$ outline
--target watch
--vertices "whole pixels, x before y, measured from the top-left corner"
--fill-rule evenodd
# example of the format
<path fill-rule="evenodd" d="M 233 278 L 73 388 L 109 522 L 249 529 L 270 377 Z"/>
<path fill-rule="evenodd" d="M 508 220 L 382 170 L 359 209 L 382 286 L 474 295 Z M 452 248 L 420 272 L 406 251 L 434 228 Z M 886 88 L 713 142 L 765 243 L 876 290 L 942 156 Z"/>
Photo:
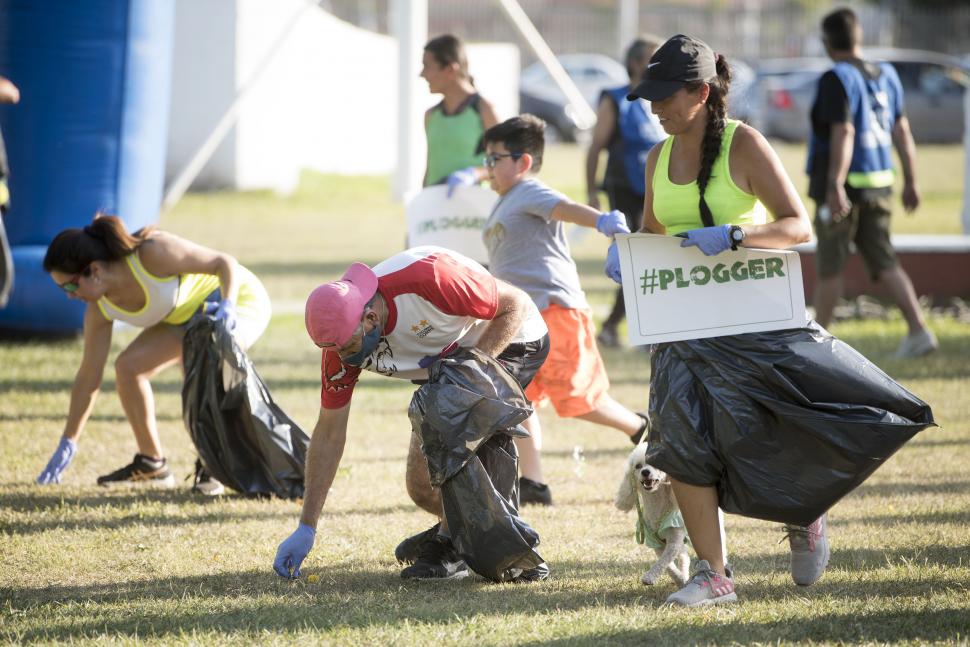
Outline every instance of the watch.
<path fill-rule="evenodd" d="M 745 231 L 739 226 L 733 224 L 730 228 L 729 236 L 731 244 L 731 249 L 736 251 L 743 242 L 745 238 Z"/>

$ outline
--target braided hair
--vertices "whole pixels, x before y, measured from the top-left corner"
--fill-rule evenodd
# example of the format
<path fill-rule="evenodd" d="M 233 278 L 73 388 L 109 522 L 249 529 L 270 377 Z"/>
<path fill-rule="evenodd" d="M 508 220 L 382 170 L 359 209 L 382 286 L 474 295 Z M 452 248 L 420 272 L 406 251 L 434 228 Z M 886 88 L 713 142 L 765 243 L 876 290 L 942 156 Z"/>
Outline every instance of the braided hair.
<path fill-rule="evenodd" d="M 731 70 L 724 56 L 717 53 L 716 62 L 717 77 L 705 83 L 709 86 L 710 91 L 706 104 L 708 119 L 702 145 L 701 167 L 697 179 L 700 197 L 699 204 L 700 215 L 704 226 L 714 226 L 713 215 L 704 197 L 707 186 L 711 178 L 714 165 L 721 152 L 722 141 L 727 122 L 727 96 L 731 79 Z M 687 85 L 689 92 L 698 89 L 706 82 L 695 82 Z"/>
<path fill-rule="evenodd" d="M 58 271 L 67 274 L 76 274 L 82 272 L 94 261 L 114 261 L 134 253 L 151 235 L 154 230 L 154 226 L 149 226 L 130 234 L 119 217 L 98 212 L 90 224 L 83 227 L 66 229 L 56 235 L 49 246 L 44 259 L 43 265 L 45 272 Z"/>

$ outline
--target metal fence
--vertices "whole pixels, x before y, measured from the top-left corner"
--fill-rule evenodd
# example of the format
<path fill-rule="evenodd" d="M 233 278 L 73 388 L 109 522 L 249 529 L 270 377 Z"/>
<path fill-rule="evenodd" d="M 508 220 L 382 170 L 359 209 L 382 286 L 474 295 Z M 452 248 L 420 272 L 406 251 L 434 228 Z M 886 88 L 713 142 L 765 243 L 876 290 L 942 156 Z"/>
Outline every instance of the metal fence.
<path fill-rule="evenodd" d="M 763 58 L 823 54 L 818 36 L 820 17 L 837 6 L 851 6 L 859 15 L 864 27 L 866 45 L 892 46 L 931 50 L 960 55 L 970 53 L 970 2 L 948 7 L 915 7 L 907 0 L 885 0 L 879 4 L 858 0 L 843 2 L 807 2 L 803 0 L 702 0 L 658 3 L 641 0 L 639 4 L 639 31 L 664 37 L 677 33 L 690 33 L 706 40 L 716 51 L 753 62 Z M 593 52 L 616 56 L 621 50 L 618 2 L 614 0 L 519 0 L 522 6 L 555 53 Z M 429 34 L 453 33 L 470 42 L 494 41 L 519 43 L 515 32 L 496 2 L 492 0 L 429 0 Z M 394 0 L 324 0 L 321 6 L 338 17 L 366 29 L 387 34 L 390 28 L 389 9 Z M 522 60 L 524 67 L 535 60 L 531 50 L 522 46 Z"/>

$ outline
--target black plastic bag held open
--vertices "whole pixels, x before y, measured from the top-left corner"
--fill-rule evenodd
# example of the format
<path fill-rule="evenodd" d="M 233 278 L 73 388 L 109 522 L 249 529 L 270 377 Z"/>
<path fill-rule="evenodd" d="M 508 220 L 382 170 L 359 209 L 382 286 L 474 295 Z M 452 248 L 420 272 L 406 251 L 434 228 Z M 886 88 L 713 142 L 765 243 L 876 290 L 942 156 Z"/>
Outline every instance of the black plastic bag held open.
<path fill-rule="evenodd" d="M 309 438 L 274 402 L 268 389 L 245 354 L 236 343 L 223 324 L 206 315 L 197 315 L 188 328 L 183 341 L 183 360 L 185 376 L 182 394 L 183 418 L 203 463 L 213 476 L 228 487 L 250 496 L 275 496 L 292 499 L 303 497 L 305 459 Z"/>
<path fill-rule="evenodd" d="M 721 509 L 746 516 L 807 526 L 866 479 L 910 438 L 933 423 L 932 409 L 852 348 L 813 323 L 805 328 L 673 342 L 658 345 L 653 354 L 650 405 L 652 423 L 647 460 L 680 481 L 700 486 L 717 485 Z"/>
<path fill-rule="evenodd" d="M 519 424 L 531 415 L 532 409 L 516 379 L 495 360 L 475 349 L 464 348 L 436 362 L 429 368 L 429 382 L 418 389 L 411 400 L 409 415 L 414 433 L 419 434 L 433 486 L 440 487 L 444 511 L 456 550 L 476 573 L 496 582 L 506 581 L 542 563 L 544 559 L 533 549 L 539 544 L 539 536 L 518 514 L 518 460 L 512 436 L 529 436 Z"/>

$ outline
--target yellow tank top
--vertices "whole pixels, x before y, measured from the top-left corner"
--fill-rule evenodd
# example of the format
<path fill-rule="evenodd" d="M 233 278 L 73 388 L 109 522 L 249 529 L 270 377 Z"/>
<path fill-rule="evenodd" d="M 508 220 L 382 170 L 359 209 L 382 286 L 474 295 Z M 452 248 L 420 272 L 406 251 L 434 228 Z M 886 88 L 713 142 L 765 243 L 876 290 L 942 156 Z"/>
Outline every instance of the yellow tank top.
<path fill-rule="evenodd" d="M 219 276 L 207 274 L 181 274 L 176 276 L 160 277 L 152 274 L 146 270 L 136 252 L 125 257 L 131 272 L 145 294 L 145 304 L 139 311 L 124 310 L 103 296 L 97 303 L 102 314 L 109 320 L 120 320 L 135 326 L 145 328 L 161 322 L 178 325 L 186 322 L 198 311 L 208 295 L 220 286 Z M 237 270 L 240 284 L 237 306 L 237 312 L 260 300 L 255 297 L 266 294 L 257 278 L 246 268 L 240 265 Z"/>
<path fill-rule="evenodd" d="M 764 224 L 767 220 L 765 206 L 753 195 L 745 192 L 733 182 L 729 168 L 729 153 L 733 136 L 739 122 L 729 119 L 723 136 L 720 154 L 716 160 L 705 193 L 705 199 L 717 225 L 730 224 Z M 686 184 L 675 184 L 669 178 L 669 158 L 675 136 L 670 136 L 663 143 L 652 180 L 654 214 L 658 221 L 665 226 L 668 236 L 704 226 L 700 215 L 698 186 L 696 180 Z"/>

